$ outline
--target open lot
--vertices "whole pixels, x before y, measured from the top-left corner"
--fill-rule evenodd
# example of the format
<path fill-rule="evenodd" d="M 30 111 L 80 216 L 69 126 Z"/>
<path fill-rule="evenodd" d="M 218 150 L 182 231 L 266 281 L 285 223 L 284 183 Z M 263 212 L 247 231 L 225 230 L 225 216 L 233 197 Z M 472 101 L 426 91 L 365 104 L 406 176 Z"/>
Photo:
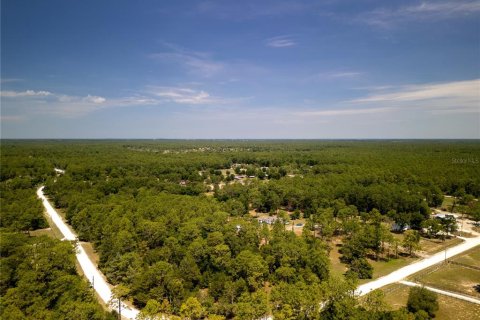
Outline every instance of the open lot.
<path fill-rule="evenodd" d="M 442 295 L 438 295 L 439 309 L 436 314 L 435 319 L 440 320 L 465 320 L 480 319 L 480 306 L 465 301 Z M 406 306 L 410 287 L 400 284 L 394 284 L 383 288 L 386 300 L 393 309 L 398 309 Z"/>
<path fill-rule="evenodd" d="M 388 274 L 417 260 L 418 260 L 418 257 L 411 257 L 403 255 L 399 255 L 398 258 L 382 259 L 377 260 L 369 259 L 368 260 L 374 269 L 373 275 L 372 279 L 362 279 L 358 282 L 362 284 L 378 278 Z M 425 257 L 441 251 L 447 248 L 455 246 L 462 242 L 462 240 L 457 238 L 451 238 L 444 241 L 437 239 L 432 239 L 422 238 L 420 244 L 422 249 L 416 253 L 420 257 Z M 342 254 L 338 251 L 341 249 L 341 238 L 336 238 L 333 242 L 331 251 L 329 256 L 330 258 L 332 270 L 335 274 L 344 274 L 348 269 L 347 265 L 341 262 L 340 258 Z M 403 234 L 399 234 L 393 233 L 394 237 L 398 239 L 401 243 L 403 239 Z M 401 252 L 401 247 L 398 252 Z"/>
<path fill-rule="evenodd" d="M 468 295 L 475 297 L 480 298 L 480 293 L 475 288 L 476 285 L 480 284 L 480 270 L 478 270 L 464 266 L 451 263 L 441 265 L 437 265 L 411 277 L 410 280 L 430 286 L 440 289 Z M 480 246 L 473 249 L 451 260 L 451 261 L 479 268 Z"/>

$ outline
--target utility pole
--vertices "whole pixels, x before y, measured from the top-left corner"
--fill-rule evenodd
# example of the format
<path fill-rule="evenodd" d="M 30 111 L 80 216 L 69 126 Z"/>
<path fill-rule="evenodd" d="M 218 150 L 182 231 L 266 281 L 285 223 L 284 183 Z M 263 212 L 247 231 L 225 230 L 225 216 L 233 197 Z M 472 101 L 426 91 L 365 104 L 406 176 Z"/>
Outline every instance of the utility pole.
<path fill-rule="evenodd" d="M 121 320 L 121 301 L 119 297 L 118 299 L 118 303 L 119 317 L 118 319 Z"/>

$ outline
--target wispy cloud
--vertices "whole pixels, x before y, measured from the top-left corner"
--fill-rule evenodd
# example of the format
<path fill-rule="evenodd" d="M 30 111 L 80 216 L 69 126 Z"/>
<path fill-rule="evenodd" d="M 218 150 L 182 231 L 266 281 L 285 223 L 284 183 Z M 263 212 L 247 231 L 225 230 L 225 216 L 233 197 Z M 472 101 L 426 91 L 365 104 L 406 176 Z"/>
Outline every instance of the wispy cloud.
<path fill-rule="evenodd" d="M 1 91 L 0 94 L 1 97 L 8 97 L 12 98 L 19 97 L 42 97 L 51 96 L 52 94 L 51 92 L 47 91 L 41 91 L 27 90 L 25 91 Z"/>
<path fill-rule="evenodd" d="M 340 119 L 344 117 L 352 116 L 384 114 L 391 117 L 390 113 L 394 113 L 400 117 L 404 117 L 409 114 L 427 113 L 433 115 L 441 115 L 475 113 L 480 116 L 480 79 L 443 83 L 434 83 L 413 85 L 393 86 L 380 86 L 363 88 L 370 91 L 369 95 L 355 99 L 337 102 L 334 107 L 326 108 L 324 106 L 317 109 L 309 109 L 292 112 L 292 117 L 298 117 L 306 119 L 311 117 Z"/>
<path fill-rule="evenodd" d="M 438 112 L 459 113 L 471 112 L 472 113 L 480 113 L 480 79 L 443 83 L 409 85 L 394 87 L 388 86 L 386 91 L 376 90 L 368 96 L 351 100 L 348 102 L 357 104 L 384 105 L 404 107 L 420 108 Z"/>
<path fill-rule="evenodd" d="M 4 84 L 5 83 L 18 82 L 23 81 L 23 79 L 17 78 L 2 78 L 1 80 L 0 78 L 0 83 Z"/>
<path fill-rule="evenodd" d="M 212 95 L 205 91 L 186 87 L 153 86 L 149 86 L 134 96 L 115 98 L 108 98 L 94 95 L 78 96 L 68 95 L 43 91 L 25 90 L 27 91 L 0 91 L 0 95 L 2 98 L 2 113 L 6 110 L 5 116 L 13 117 L 36 114 L 49 114 L 57 116 L 73 118 L 78 117 L 107 108 L 149 106 L 157 106 L 169 104 L 190 105 L 195 105 L 216 106 L 234 104 L 239 102 L 248 100 L 250 98 L 228 98 Z"/>
<path fill-rule="evenodd" d="M 75 117 L 82 116 L 95 111 L 106 108 L 156 104 L 162 103 L 157 99 L 152 99 L 151 97 L 139 96 L 128 97 L 108 99 L 104 97 L 95 95 L 77 96 L 54 93 L 47 91 L 41 91 L 27 90 L 25 91 L 0 91 L 0 95 L 2 98 L 2 111 L 13 112 L 24 112 L 23 115 L 14 114 L 2 115 L 2 116 L 13 119 L 20 117 L 27 113 L 30 114 L 50 114 L 65 117 Z"/>
<path fill-rule="evenodd" d="M 148 93 L 166 101 L 173 102 L 178 104 L 195 105 L 216 105 L 229 104 L 241 101 L 244 101 L 248 98 L 225 98 L 216 96 L 212 96 L 207 92 L 203 90 L 199 90 L 185 87 L 177 87 L 155 86 L 149 86 L 148 89 Z"/>
<path fill-rule="evenodd" d="M 164 65 L 174 65 L 178 67 L 188 75 L 201 78 L 206 81 L 214 79 L 223 83 L 227 83 L 232 79 L 239 81 L 246 79 L 250 82 L 252 78 L 257 78 L 270 72 L 269 70 L 264 67 L 245 60 L 237 59 L 226 60 L 214 59 L 214 54 L 211 53 L 189 50 L 172 43 L 163 43 L 166 51 L 150 54 L 148 57 Z"/>
<path fill-rule="evenodd" d="M 365 73 L 358 71 L 349 70 L 346 70 L 342 71 L 332 71 L 320 72 L 307 77 L 306 81 L 319 80 L 340 80 L 355 79 L 360 77 Z"/>
<path fill-rule="evenodd" d="M 249 0 L 240 1 L 234 0 L 226 0 L 222 1 L 202 1 L 196 8 L 196 13 L 202 14 L 221 19 L 245 20 L 263 17 L 271 17 L 289 15 L 308 12 L 319 6 L 318 4 L 313 2 L 296 0 L 269 0 L 265 1 Z"/>
<path fill-rule="evenodd" d="M 283 36 L 278 36 L 270 38 L 265 40 L 266 45 L 270 47 L 277 48 L 281 48 L 295 46 L 296 44 L 294 40 L 289 36 L 285 35 L 281 35 Z"/>
<path fill-rule="evenodd" d="M 382 107 L 380 108 L 361 108 L 339 109 L 315 110 L 303 111 L 294 113 L 295 115 L 304 117 L 321 116 L 345 116 L 365 114 L 374 114 L 392 111 L 396 108 L 386 107 Z"/>
<path fill-rule="evenodd" d="M 202 90 L 195 90 L 188 88 L 166 87 L 151 87 L 150 93 L 156 96 L 176 103 L 183 104 L 206 104 L 214 102 L 217 99 L 212 97 L 208 93 Z"/>
<path fill-rule="evenodd" d="M 224 63 L 213 60 L 208 53 L 202 52 L 190 51 L 169 43 L 164 43 L 165 47 L 170 50 L 163 52 L 150 54 L 149 57 L 160 62 L 173 63 L 177 64 L 185 68 L 189 72 L 199 74 L 205 77 L 210 77 L 222 71 L 225 67 Z"/>
<path fill-rule="evenodd" d="M 413 5 L 403 6 L 395 8 L 378 8 L 371 11 L 360 14 L 356 20 L 373 26 L 388 28 L 402 22 L 411 21 L 430 21 L 450 19 L 478 14 L 480 11 L 480 1 L 451 0 L 447 1 L 423 1 Z"/>

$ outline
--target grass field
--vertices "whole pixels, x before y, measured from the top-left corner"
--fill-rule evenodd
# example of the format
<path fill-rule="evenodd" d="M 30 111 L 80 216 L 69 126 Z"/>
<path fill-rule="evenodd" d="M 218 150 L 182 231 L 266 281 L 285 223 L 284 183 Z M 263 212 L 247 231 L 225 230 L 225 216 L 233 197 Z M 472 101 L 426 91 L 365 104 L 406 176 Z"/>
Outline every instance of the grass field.
<path fill-rule="evenodd" d="M 475 290 L 474 286 L 480 284 L 480 270 L 477 270 L 449 263 L 448 264 L 438 265 L 423 271 L 409 278 L 411 280 L 417 282 L 440 289 L 456 292 L 480 298 L 480 293 Z M 451 260 L 468 265 L 479 267 L 480 247 L 477 247 Z"/>
<path fill-rule="evenodd" d="M 374 270 L 372 279 L 362 279 L 358 282 L 362 284 L 386 275 L 417 260 L 419 257 L 411 257 L 399 255 L 399 258 L 391 258 L 389 261 L 380 259 L 378 260 L 368 259 Z M 434 254 L 452 246 L 454 246 L 462 242 L 462 240 L 457 238 L 446 239 L 445 241 L 438 239 L 432 239 L 422 238 L 420 242 L 421 247 L 421 251 L 418 252 L 418 255 L 423 256 Z M 333 239 L 332 249 L 330 253 L 330 258 L 332 270 L 334 274 L 340 275 L 346 272 L 348 269 L 347 265 L 340 261 L 341 254 L 339 253 L 341 242 L 340 238 Z M 392 234 L 401 242 L 403 239 L 403 234 L 396 234 Z"/>
<path fill-rule="evenodd" d="M 434 239 L 422 238 L 420 241 L 421 251 L 426 253 L 430 255 L 441 251 L 447 248 L 460 244 L 463 240 L 457 238 L 453 238 L 447 239 L 444 242 L 440 239 Z"/>
<path fill-rule="evenodd" d="M 480 294 L 474 288 L 475 285 L 480 283 L 480 270 L 476 270 L 453 264 L 441 264 L 425 270 L 410 277 L 409 280 L 417 282 L 440 289 L 456 292 L 480 298 Z M 461 320 L 480 319 L 480 306 L 472 303 L 439 294 L 438 297 L 440 308 L 435 319 L 457 319 Z M 382 289 L 386 295 L 386 300 L 395 310 L 405 306 L 408 298 L 409 287 L 399 284 L 393 284 Z M 452 259 L 452 261 L 478 267 L 480 259 L 480 246 L 466 252 L 459 256 Z"/>
<path fill-rule="evenodd" d="M 479 267 L 480 267 L 480 247 L 476 247 L 453 259 L 453 261 L 469 265 L 473 265 Z"/>
<path fill-rule="evenodd" d="M 436 314 L 435 319 L 440 320 L 467 320 L 480 319 L 480 306 L 472 303 L 442 295 L 438 295 L 439 309 Z M 387 303 L 394 309 L 398 309 L 406 306 L 410 287 L 399 284 L 393 284 L 382 289 L 384 290 Z"/>

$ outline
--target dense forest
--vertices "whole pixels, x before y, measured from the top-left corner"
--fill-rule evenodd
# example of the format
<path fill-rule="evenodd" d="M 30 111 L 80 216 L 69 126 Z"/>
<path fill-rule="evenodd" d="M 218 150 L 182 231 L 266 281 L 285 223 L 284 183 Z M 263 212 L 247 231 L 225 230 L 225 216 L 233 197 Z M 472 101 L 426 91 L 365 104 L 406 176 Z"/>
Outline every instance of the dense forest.
<path fill-rule="evenodd" d="M 0 184 L 0 206 L 1 210 L 0 229 L 1 234 L 0 245 L 0 318 L 6 320 L 34 319 L 39 320 L 75 319 L 86 320 L 111 320 L 116 319 L 115 315 L 105 312 L 97 301 L 93 291 L 82 277 L 78 275 L 75 265 L 75 248 L 73 244 L 48 237 L 44 235 L 36 237 L 30 236 L 30 231 L 48 227 L 48 224 L 43 215 L 43 207 L 41 201 L 35 196 L 35 187 L 53 175 L 47 167 L 37 166 L 36 161 L 21 160 L 15 156 L 15 161 L 10 158 L 15 152 L 8 155 L 2 145 L 2 180 Z M 3 174 L 10 171 L 10 177 L 6 178 Z"/>
<path fill-rule="evenodd" d="M 277 319 L 409 319 L 413 317 L 409 310 L 390 311 L 380 303 L 380 293 L 369 297 L 367 303 L 352 296 L 359 278 L 370 278 L 372 269 L 365 257 L 389 257 L 400 244 L 412 252 L 418 231 L 412 231 L 412 243 L 397 244 L 383 222 L 391 221 L 419 231 L 429 222 L 430 208 L 441 206 L 445 195 L 455 196 L 456 206 L 478 218 L 479 206 L 475 200 L 480 194 L 480 144 L 476 141 L 183 141 L 154 140 L 110 141 L 72 141 L 2 141 L 1 195 L 2 237 L 1 265 L 2 315 L 20 315 L 13 318 L 60 319 L 66 314 L 79 311 L 85 319 L 102 319 L 109 316 L 101 312 L 85 282 L 75 275 L 73 249 L 65 243 L 43 237 L 28 237 L 28 231 L 47 227 L 41 204 L 35 197 L 35 186 L 45 185 L 46 192 L 76 231 L 80 240 L 92 242 L 100 257 L 99 266 L 111 283 L 123 288 L 122 298 L 130 300 L 141 309 L 144 319 L 152 319 L 161 314 L 175 314 L 187 319 L 256 319 L 271 313 Z M 328 254 L 332 247 L 331 238 L 339 235 L 343 236 L 342 260 L 349 264 L 349 270 L 342 278 L 332 274 Z M 303 232 L 299 235 L 290 231 L 289 220 L 304 218 Z M 258 214 L 276 217 L 271 223 L 259 223 Z M 25 296 L 24 286 L 31 286 L 31 296 Z M 31 312 L 43 310 L 41 316 Z M 54 168 L 66 170 L 60 174 Z"/>

